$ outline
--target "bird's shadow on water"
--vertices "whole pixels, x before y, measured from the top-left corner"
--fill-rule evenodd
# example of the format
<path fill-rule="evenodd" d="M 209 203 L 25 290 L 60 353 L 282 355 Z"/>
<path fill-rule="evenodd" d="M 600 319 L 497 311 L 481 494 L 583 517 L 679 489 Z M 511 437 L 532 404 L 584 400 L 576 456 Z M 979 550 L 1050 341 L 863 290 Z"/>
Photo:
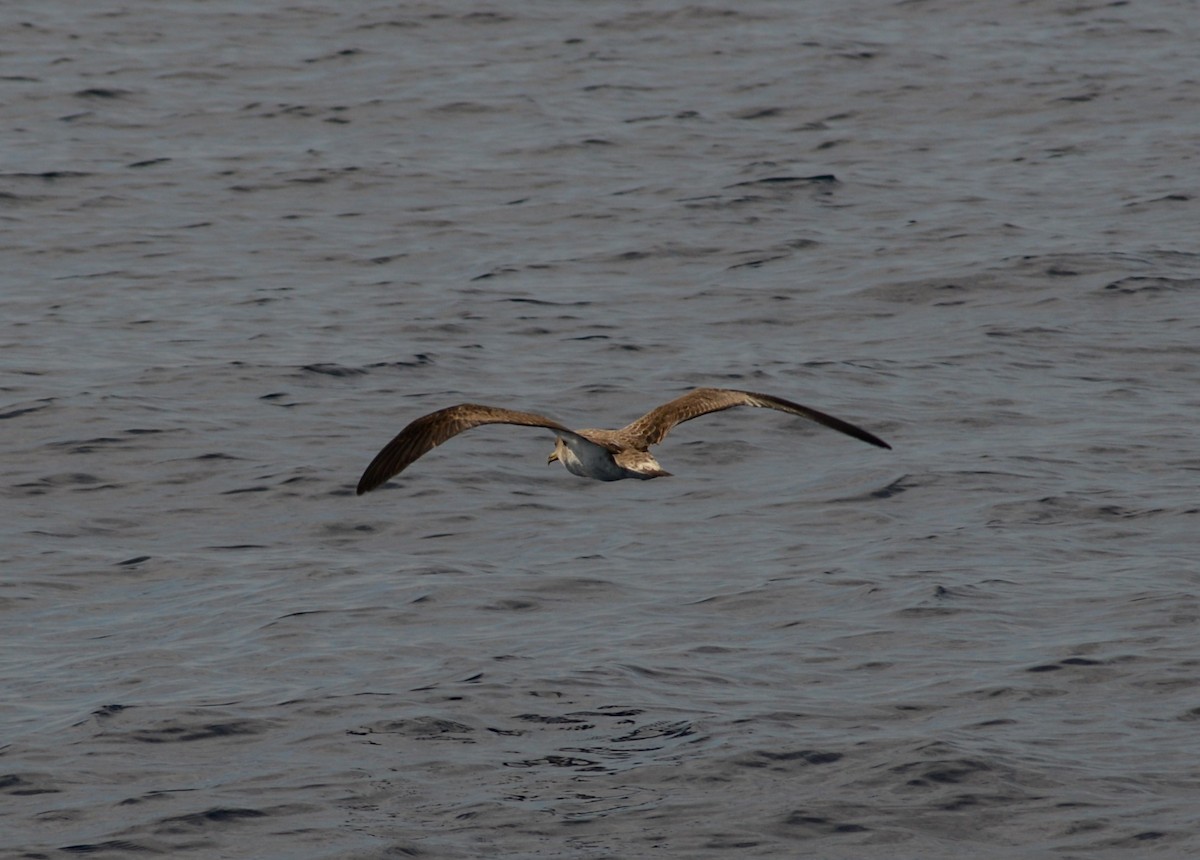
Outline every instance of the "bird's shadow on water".
<path fill-rule="evenodd" d="M 890 480 L 885 483 L 847 495 L 842 495 L 829 499 L 829 503 L 845 503 L 868 502 L 873 500 L 890 499 L 900 495 L 911 489 L 915 489 L 924 485 L 918 476 L 910 474 L 903 474 Z"/>
<path fill-rule="evenodd" d="M 666 460 L 681 464 L 686 464 L 689 468 L 702 469 L 709 469 L 715 464 L 724 464 L 739 463 L 752 457 L 762 449 L 759 445 L 735 439 L 719 442 L 709 438 L 673 443 L 669 439 L 660 450 L 660 462 Z M 670 472 L 670 467 L 664 464 Z"/>

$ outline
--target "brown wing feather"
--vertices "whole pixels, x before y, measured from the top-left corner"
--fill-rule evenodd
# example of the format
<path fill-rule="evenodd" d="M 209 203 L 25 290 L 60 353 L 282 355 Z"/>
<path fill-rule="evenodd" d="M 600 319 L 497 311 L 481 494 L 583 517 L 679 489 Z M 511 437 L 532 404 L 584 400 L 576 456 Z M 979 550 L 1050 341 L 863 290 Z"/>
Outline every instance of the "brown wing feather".
<path fill-rule="evenodd" d="M 365 470 L 357 486 L 357 494 L 361 495 L 374 489 L 399 473 L 424 454 L 464 431 L 486 424 L 507 424 L 542 427 L 565 433 L 574 433 L 556 421 L 541 415 L 476 404 L 461 404 L 433 412 L 411 422 L 379 452 Z"/>
<path fill-rule="evenodd" d="M 806 418 L 878 447 L 890 449 L 890 445 L 872 434 L 850 423 L 811 408 L 770 395 L 729 389 L 700 388 L 656 408 L 618 432 L 632 444 L 639 447 L 657 444 L 678 424 L 703 415 L 739 406 L 765 407 Z"/>

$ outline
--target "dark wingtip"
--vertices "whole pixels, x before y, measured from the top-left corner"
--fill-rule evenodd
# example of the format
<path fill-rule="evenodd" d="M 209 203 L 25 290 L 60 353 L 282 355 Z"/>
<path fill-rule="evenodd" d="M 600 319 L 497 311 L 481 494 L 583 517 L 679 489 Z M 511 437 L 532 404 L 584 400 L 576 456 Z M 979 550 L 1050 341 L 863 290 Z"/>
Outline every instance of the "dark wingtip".
<path fill-rule="evenodd" d="M 873 434 L 859 427 L 838 420 L 836 424 L 829 425 L 854 438 L 880 448 L 889 450 L 893 449 L 891 445 Z"/>
<path fill-rule="evenodd" d="M 356 495 L 360 496 L 375 489 L 380 484 L 377 482 L 368 480 L 368 475 L 364 474 L 357 485 L 356 491 Z"/>
<path fill-rule="evenodd" d="M 888 450 L 892 450 L 892 446 L 883 440 L 866 431 L 861 431 L 861 435 L 855 434 L 857 438 L 874 446 Z"/>
<path fill-rule="evenodd" d="M 893 449 L 891 445 L 868 431 L 847 422 L 842 421 L 839 419 L 833 419 L 833 422 L 828 425 L 844 433 L 874 446 L 889 450 Z M 827 418 L 830 416 L 822 416 Z"/>

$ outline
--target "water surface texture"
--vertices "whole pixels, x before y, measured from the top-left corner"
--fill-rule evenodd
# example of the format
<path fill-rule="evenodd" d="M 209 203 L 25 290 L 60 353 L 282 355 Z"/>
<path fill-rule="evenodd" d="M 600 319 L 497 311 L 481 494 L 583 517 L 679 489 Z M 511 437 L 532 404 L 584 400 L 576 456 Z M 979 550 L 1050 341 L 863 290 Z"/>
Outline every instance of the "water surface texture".
<path fill-rule="evenodd" d="M 1200 213 L 1197 209 L 1200 17 L 1193 2 L 616 2 L 397 3 L 393 2 L 6 3 L 0 67 L 4 128 L 0 245 L 0 496 L 0 852 L 4 857 L 521 858 L 1184 858 L 1200 853 L 1200 447 Z M 553 435 L 531 428 L 483 427 L 436 450 L 382 490 L 357 498 L 353 486 L 375 452 L 412 417 L 465 400 L 543 412 L 575 427 L 616 427 L 695 385 L 760 390 L 829 411 L 891 441 L 889 453 L 774 411 L 737 409 L 680 426 L 657 451 L 673 478 L 600 484 L 545 465 Z"/>

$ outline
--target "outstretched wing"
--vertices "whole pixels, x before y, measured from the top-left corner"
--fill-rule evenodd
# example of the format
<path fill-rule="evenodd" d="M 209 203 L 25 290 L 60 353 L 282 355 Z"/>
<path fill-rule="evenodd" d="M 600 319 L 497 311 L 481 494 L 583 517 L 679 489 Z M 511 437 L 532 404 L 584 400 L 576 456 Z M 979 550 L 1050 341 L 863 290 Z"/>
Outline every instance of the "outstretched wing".
<path fill-rule="evenodd" d="M 811 408 L 770 395 L 729 389 L 700 388 L 690 392 L 654 409 L 618 432 L 638 446 L 656 445 L 678 424 L 703 415 L 739 406 L 764 407 L 807 418 L 850 436 L 881 448 L 890 449 L 890 445 L 867 431 L 847 422 Z"/>
<path fill-rule="evenodd" d="M 416 419 L 407 426 L 380 451 L 366 469 L 357 485 L 357 494 L 361 495 L 374 489 L 399 473 L 424 454 L 464 431 L 486 424 L 507 424 L 542 427 L 566 434 L 577 435 L 569 429 L 546 416 L 477 404 L 461 404 L 436 411 Z"/>

